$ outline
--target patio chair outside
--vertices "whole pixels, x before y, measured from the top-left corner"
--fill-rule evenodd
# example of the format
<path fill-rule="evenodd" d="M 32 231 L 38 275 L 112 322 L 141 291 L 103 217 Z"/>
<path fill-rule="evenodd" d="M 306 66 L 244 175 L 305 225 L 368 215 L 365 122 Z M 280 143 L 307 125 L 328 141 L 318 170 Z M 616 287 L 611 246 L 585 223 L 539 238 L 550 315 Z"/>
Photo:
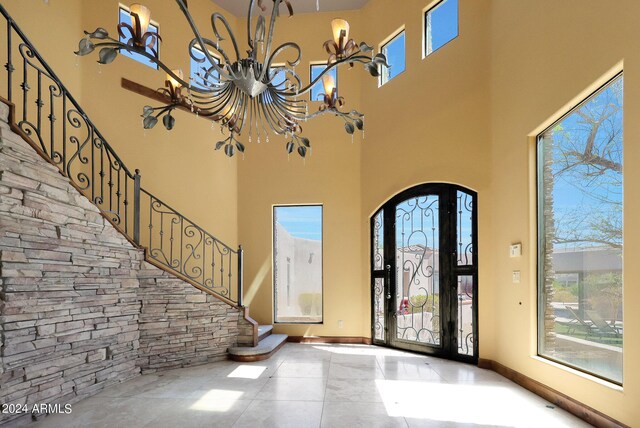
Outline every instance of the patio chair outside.
<path fill-rule="evenodd" d="M 574 318 L 576 322 L 572 322 L 572 328 L 570 328 L 569 333 L 573 333 L 576 328 L 580 328 L 589 335 L 593 331 L 595 327 L 593 322 L 590 322 L 584 319 L 570 306 L 564 306 L 571 314 Z"/>
<path fill-rule="evenodd" d="M 585 310 L 585 313 L 590 320 L 591 320 L 597 329 L 594 333 L 598 333 L 600 337 L 609 336 L 620 337 L 620 329 L 610 324 L 599 315 L 596 311 L 590 310 Z"/>

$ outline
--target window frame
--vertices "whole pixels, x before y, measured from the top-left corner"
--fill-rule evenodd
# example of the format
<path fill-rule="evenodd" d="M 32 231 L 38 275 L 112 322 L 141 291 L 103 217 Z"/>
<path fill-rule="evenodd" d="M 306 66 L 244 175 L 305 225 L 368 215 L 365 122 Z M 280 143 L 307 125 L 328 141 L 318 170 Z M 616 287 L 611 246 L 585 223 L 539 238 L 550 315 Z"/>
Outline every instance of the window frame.
<path fill-rule="evenodd" d="M 401 35 L 405 35 L 404 52 L 404 61 L 405 65 L 403 70 L 395 76 L 384 81 L 384 75 L 385 71 L 381 67 L 380 74 L 378 81 L 378 87 L 382 87 L 391 81 L 405 73 L 407 69 L 406 29 L 404 25 L 389 35 L 385 40 L 379 44 L 379 52 L 384 54 L 384 49 L 389 45 L 398 39 Z M 389 65 L 393 66 L 392 64 Z"/>
<path fill-rule="evenodd" d="M 158 64 L 150 62 L 144 57 L 145 62 L 133 55 L 138 55 L 130 53 L 125 54 L 121 52 L 122 55 L 138 63 L 146 66 L 155 70 L 159 70 Z M 118 25 L 123 22 L 120 19 L 121 11 L 124 11 L 131 16 L 130 7 L 118 2 L 118 15 L 117 19 Z M 156 31 L 159 36 L 160 34 L 160 25 L 156 20 L 151 19 L 149 23 L 150 25 L 156 27 Z M 158 39 L 156 47 L 157 54 L 159 59 L 161 55 L 161 43 L 160 39 Z M 118 40 L 122 42 L 119 35 L 118 36 Z"/>
<path fill-rule="evenodd" d="M 302 203 L 298 204 L 272 204 L 272 214 L 271 222 L 272 254 L 272 297 L 273 311 L 272 320 L 273 324 L 288 325 L 323 325 L 325 320 L 324 313 L 324 228 L 324 223 L 325 207 L 323 203 Z M 277 321 L 276 277 L 276 259 L 275 255 L 276 245 L 275 235 L 276 217 L 276 208 L 302 208 L 304 207 L 320 207 L 321 211 L 320 233 L 321 239 L 321 250 L 322 254 L 320 268 L 321 275 L 320 279 L 321 289 L 321 301 L 322 306 L 320 316 L 322 320 L 307 322 L 301 321 L 295 322 Z"/>
<path fill-rule="evenodd" d="M 423 60 L 437 52 L 444 47 L 458 38 L 460 34 L 460 4 L 459 0 L 454 0 L 458 2 L 458 13 L 456 19 L 456 36 L 452 38 L 445 43 L 441 46 L 431 52 L 427 53 L 428 40 L 427 27 L 427 15 L 431 13 L 437 9 L 441 6 L 446 2 L 452 0 L 437 0 L 436 2 L 429 5 L 423 11 L 421 24 L 423 29 L 422 33 L 423 37 L 422 36 L 423 41 L 422 58 Z"/>
<path fill-rule="evenodd" d="M 310 78 L 309 82 L 313 81 L 313 68 L 321 66 L 324 68 L 328 67 L 326 61 L 313 61 L 309 63 L 309 78 Z M 339 88 L 339 79 L 337 67 L 331 71 L 335 71 L 335 83 L 336 93 L 340 94 L 339 93 L 340 89 Z M 324 101 L 321 99 L 313 99 L 313 86 L 309 91 L 309 100 L 312 102 L 318 102 L 322 103 Z M 324 90 L 322 79 L 318 83 Z"/>
<path fill-rule="evenodd" d="M 623 380 L 620 382 L 588 370 L 582 367 L 552 357 L 543 353 L 543 339 L 545 334 L 544 321 L 544 311 L 546 303 L 544 289 L 544 264 L 546 243 L 544 230 L 544 213 L 543 194 L 544 178 L 542 156 L 543 147 L 541 143 L 544 139 L 543 135 L 563 121 L 603 91 L 618 78 L 624 78 L 624 71 L 620 70 L 595 89 L 589 92 L 584 96 L 579 96 L 580 100 L 549 125 L 535 135 L 535 156 L 536 220 L 536 243 L 537 247 L 536 254 L 536 357 L 559 365 L 612 384 L 622 387 L 624 380 L 624 370 L 622 375 Z M 622 253 L 623 261 L 621 274 L 624 278 L 624 226 L 622 230 L 623 242 Z M 624 362 L 624 332 L 623 334 L 622 357 Z M 623 99 L 622 113 L 623 127 L 624 125 L 624 101 Z M 623 291 L 622 305 L 624 308 L 624 280 L 622 286 Z M 623 190 L 623 206 L 622 211 L 624 219 L 624 187 Z M 622 179 L 624 183 L 624 166 Z M 623 154 L 624 152 L 624 138 L 623 140 Z"/>

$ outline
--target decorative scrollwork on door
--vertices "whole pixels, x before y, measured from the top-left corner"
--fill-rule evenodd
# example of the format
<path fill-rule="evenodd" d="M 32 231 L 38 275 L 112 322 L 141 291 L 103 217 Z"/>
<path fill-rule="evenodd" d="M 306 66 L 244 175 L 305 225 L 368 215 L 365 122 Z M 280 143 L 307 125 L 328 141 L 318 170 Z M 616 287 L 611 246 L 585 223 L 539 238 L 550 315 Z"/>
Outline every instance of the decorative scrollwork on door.
<path fill-rule="evenodd" d="M 397 205 L 395 214 L 396 226 L 396 332 L 397 339 L 435 345 L 440 344 L 440 319 L 438 271 L 439 249 L 439 196 L 429 195 L 409 199 Z"/>

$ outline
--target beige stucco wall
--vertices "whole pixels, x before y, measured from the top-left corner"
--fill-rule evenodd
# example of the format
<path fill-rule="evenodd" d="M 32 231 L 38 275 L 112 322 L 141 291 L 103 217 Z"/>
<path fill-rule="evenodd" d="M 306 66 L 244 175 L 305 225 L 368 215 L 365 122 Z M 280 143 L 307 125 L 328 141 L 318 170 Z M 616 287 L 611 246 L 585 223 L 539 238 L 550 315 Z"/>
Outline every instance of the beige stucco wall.
<path fill-rule="evenodd" d="M 536 359 L 535 204 L 533 136 L 624 66 L 625 90 L 625 259 L 635 261 L 640 231 L 633 221 L 640 214 L 638 176 L 640 98 L 639 2 L 631 0 L 535 0 L 460 0 L 460 36 L 424 61 L 422 57 L 422 12 L 430 0 L 404 0 L 401 6 L 385 0 L 371 0 L 362 11 L 340 13 L 351 22 L 353 37 L 377 45 L 404 24 L 407 32 L 407 71 L 381 88 L 359 68 L 339 71 L 340 91 L 351 107 L 366 112 L 366 138 L 357 135 L 353 144 L 336 118 L 323 118 L 303 125 L 315 149 L 305 163 L 296 156 L 287 159 L 282 138 L 250 146 L 245 160 L 229 161 L 211 148 L 219 135 L 204 121 L 179 112 L 177 126 L 170 135 L 159 128 L 144 135 L 137 116 L 147 100 L 118 88 L 122 76 L 156 88 L 163 84 L 162 74 L 122 58 L 98 74 L 94 58 L 82 58 L 77 68 L 72 54 L 82 30 L 104 25 L 114 32 L 117 2 L 92 0 L 78 1 L 3 0 L 4 4 L 72 89 L 80 91 L 83 106 L 128 164 L 142 169 L 144 184 L 225 240 L 244 243 L 246 251 L 246 301 L 258 322 L 272 323 L 272 205 L 322 203 L 324 207 L 324 325 L 312 326 L 278 325 L 275 330 L 292 334 L 370 336 L 369 217 L 389 198 L 406 188 L 425 182 L 453 182 L 477 191 L 479 216 L 479 274 L 480 357 L 498 361 L 629 425 L 640 419 L 640 373 L 634 363 L 640 360 L 640 314 L 632 308 L 640 293 L 635 285 L 640 269 L 635 263 L 624 264 L 625 294 L 624 386 L 618 388 Z M 304 54 L 300 68 L 327 57 L 321 43 L 330 37 L 329 22 L 335 13 L 321 13 L 280 20 L 277 40 L 293 39 L 301 44 Z M 148 2 L 165 38 L 162 56 L 187 69 L 187 30 L 182 20 L 173 18 L 176 8 L 158 0 Z M 208 28 L 208 17 L 214 6 L 205 0 L 190 3 L 202 28 Z M 520 259 L 508 258 L 508 245 L 522 241 L 524 252 Z M 511 270 L 521 270 L 523 280 L 519 285 L 511 284 Z M 232 24 L 244 32 L 242 18 Z"/>
<path fill-rule="evenodd" d="M 481 205 L 480 212 L 491 217 L 494 225 L 491 236 L 481 237 L 481 244 L 490 248 L 493 260 L 482 259 L 481 263 L 490 262 L 493 270 L 491 304 L 479 307 L 483 321 L 488 313 L 493 317 L 495 344 L 491 350 L 481 349 L 483 354 L 632 426 L 640 420 L 640 373 L 635 362 L 640 361 L 640 315 L 633 307 L 640 297 L 640 289 L 636 286 L 640 273 L 637 263 L 639 228 L 636 219 L 640 213 L 638 175 L 640 125 L 636 118 L 640 116 L 639 78 L 640 54 L 637 48 L 640 32 L 635 18 L 640 14 L 640 3 L 633 1 L 566 1 L 540 0 L 533 2 L 515 2 L 507 0 L 492 0 L 491 5 L 491 120 L 493 156 L 490 168 L 492 172 L 492 205 Z M 624 376 L 622 389 L 547 363 L 533 357 L 536 353 L 536 239 L 534 136 L 623 68 L 624 70 L 624 278 Z M 508 258 L 508 245 L 513 242 L 523 242 L 523 257 L 516 259 Z M 522 282 L 515 286 L 510 280 L 512 270 L 522 270 Z"/>

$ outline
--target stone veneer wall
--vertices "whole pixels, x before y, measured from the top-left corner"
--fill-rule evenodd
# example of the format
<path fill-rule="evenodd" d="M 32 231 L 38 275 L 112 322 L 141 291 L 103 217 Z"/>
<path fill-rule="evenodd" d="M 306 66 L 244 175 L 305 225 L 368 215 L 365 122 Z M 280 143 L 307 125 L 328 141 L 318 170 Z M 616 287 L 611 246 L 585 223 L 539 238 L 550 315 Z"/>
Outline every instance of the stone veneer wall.
<path fill-rule="evenodd" d="M 135 248 L 101 216 L 97 208 L 75 190 L 56 168 L 45 161 L 20 137 L 11 131 L 6 123 L 8 107 L 0 102 L 0 404 L 71 404 L 96 393 L 109 385 L 127 380 L 142 373 L 223 359 L 228 347 L 236 345 L 239 326 L 246 323 L 237 310 L 152 266 L 143 261 L 143 252 Z M 0 414 L 0 425 L 18 416 Z"/>
<path fill-rule="evenodd" d="M 215 361 L 226 358 L 227 347 L 236 345 L 239 329 L 240 312 L 235 308 L 225 304 L 211 295 L 204 293 L 192 286 L 163 272 L 159 275 L 160 270 L 145 262 L 144 269 L 138 272 L 140 287 L 138 293 L 142 306 L 139 320 L 140 336 L 140 354 L 137 365 L 145 372 L 153 372 L 163 369 Z"/>

